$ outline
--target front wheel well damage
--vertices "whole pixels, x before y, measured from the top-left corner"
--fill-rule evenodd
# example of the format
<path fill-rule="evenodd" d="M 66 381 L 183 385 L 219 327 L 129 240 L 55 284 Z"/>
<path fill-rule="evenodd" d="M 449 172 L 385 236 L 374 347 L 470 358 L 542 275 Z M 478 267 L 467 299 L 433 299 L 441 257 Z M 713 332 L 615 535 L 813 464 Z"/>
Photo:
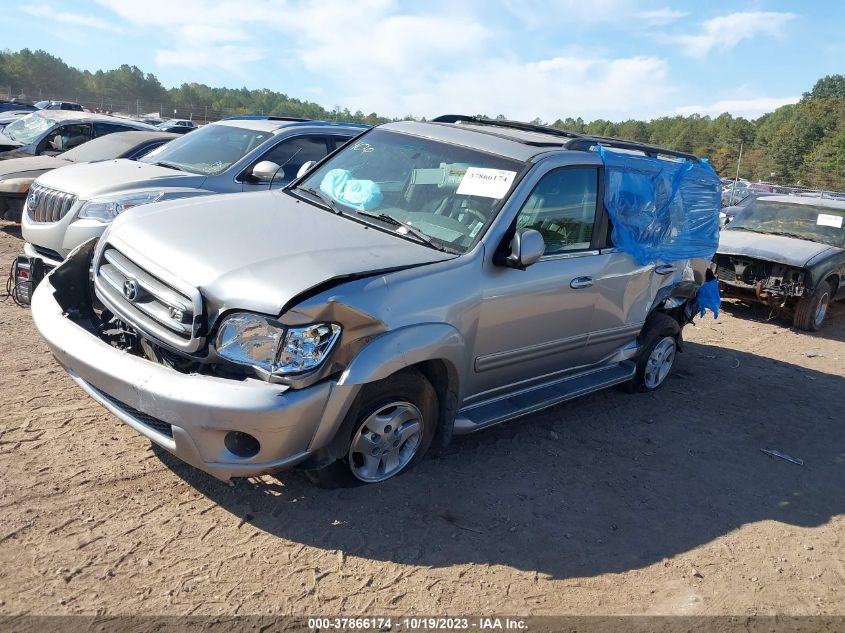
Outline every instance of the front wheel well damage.
<path fill-rule="evenodd" d="M 437 426 L 434 438 L 429 450 L 434 454 L 445 449 L 451 441 L 458 404 L 459 382 L 457 370 L 449 361 L 435 359 L 421 362 L 411 366 L 421 372 L 432 385 L 438 397 L 439 402 Z"/>
<path fill-rule="evenodd" d="M 403 367 L 396 372 L 377 381 L 365 383 L 347 411 L 344 421 L 340 424 L 336 433 L 328 445 L 312 453 L 307 460 L 298 465 L 301 470 L 317 470 L 325 467 L 346 455 L 355 416 L 349 413 L 356 411 L 368 386 L 387 380 L 402 372 L 418 372 L 430 382 L 434 389 L 438 399 L 438 419 L 434 437 L 429 449 L 430 454 L 437 455 L 447 447 L 452 437 L 454 421 L 457 413 L 459 387 L 457 371 L 453 364 L 446 360 L 432 359 Z"/>
<path fill-rule="evenodd" d="M 837 273 L 833 273 L 826 278 L 825 281 L 830 284 L 831 292 L 831 299 L 837 294 L 839 287 L 840 282 L 840 278 Z"/>

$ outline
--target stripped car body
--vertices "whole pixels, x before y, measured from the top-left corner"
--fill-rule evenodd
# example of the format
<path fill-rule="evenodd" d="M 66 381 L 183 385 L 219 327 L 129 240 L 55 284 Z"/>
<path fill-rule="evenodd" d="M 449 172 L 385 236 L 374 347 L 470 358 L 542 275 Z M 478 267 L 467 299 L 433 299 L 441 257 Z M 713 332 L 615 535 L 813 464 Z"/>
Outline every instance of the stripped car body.
<path fill-rule="evenodd" d="M 693 318 L 697 281 L 689 260 L 641 264 L 610 242 L 611 229 L 603 195 L 603 163 L 595 145 L 617 146 L 657 162 L 667 150 L 507 122 L 450 117 L 433 123 L 397 122 L 374 129 L 320 163 L 284 190 L 153 203 L 115 220 L 100 240 L 83 244 L 37 288 L 32 317 L 57 359 L 89 394 L 132 427 L 187 462 L 222 479 L 272 472 L 295 465 L 323 475 L 338 465 L 361 482 L 379 482 L 403 471 L 430 447 L 445 447 L 453 433 L 472 432 L 615 384 L 657 389 L 671 371 L 683 326 Z M 708 167 L 703 177 L 712 194 L 712 257 L 718 233 L 718 180 Z M 238 224 L 230 223 L 237 205 Z"/>
<path fill-rule="evenodd" d="M 756 199 L 721 232 L 719 247 L 712 266 L 719 279 L 721 292 L 726 296 L 760 302 L 776 308 L 787 308 L 795 311 L 796 327 L 817 331 L 823 322 L 829 302 L 845 297 L 841 281 L 845 273 L 845 233 L 842 229 L 845 203 L 833 200 L 787 196 L 763 196 Z M 804 318 L 804 311 L 812 309 L 814 319 Z"/>

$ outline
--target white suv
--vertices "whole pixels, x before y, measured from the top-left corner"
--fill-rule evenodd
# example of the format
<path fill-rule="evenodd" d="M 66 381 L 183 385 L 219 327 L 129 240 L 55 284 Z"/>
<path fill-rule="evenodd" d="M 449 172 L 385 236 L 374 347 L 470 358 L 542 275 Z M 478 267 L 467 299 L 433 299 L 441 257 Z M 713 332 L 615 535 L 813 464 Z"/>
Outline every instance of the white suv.
<path fill-rule="evenodd" d="M 227 119 L 201 128 L 154 151 L 138 161 L 120 159 L 92 164 L 70 166 L 45 174 L 33 183 L 25 205 L 22 226 L 26 255 L 42 259 L 48 268 L 56 266 L 77 246 L 91 238 L 99 236 L 116 216 L 127 209 L 155 201 L 209 194 L 264 190 L 290 183 L 304 163 L 319 160 L 369 127 L 356 124 L 269 117 L 245 117 Z"/>

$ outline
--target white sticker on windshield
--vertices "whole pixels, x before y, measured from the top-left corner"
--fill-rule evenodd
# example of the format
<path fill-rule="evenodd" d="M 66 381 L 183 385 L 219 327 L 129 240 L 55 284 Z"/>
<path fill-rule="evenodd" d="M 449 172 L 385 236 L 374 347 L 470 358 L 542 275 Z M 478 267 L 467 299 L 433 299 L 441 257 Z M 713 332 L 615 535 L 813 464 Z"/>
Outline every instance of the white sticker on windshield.
<path fill-rule="evenodd" d="M 829 226 L 837 228 L 842 228 L 843 222 L 843 217 L 829 214 L 819 214 L 817 218 L 817 225 Z"/>
<path fill-rule="evenodd" d="M 470 167 L 466 171 L 456 192 L 459 195 L 472 195 L 500 199 L 506 194 L 514 180 L 516 172 L 504 170 L 485 168 Z"/>

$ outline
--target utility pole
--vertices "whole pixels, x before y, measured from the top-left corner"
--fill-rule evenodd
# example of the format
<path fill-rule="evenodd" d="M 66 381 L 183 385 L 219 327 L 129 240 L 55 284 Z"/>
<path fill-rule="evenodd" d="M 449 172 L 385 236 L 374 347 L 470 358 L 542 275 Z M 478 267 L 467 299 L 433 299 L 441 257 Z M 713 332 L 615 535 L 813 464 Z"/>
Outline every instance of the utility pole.
<path fill-rule="evenodd" d="M 739 153 L 736 172 L 735 180 L 732 188 L 730 200 L 730 206 L 732 206 L 734 202 L 735 191 L 737 186 L 740 167 L 743 148 L 743 144 L 741 141 L 740 146 Z"/>

